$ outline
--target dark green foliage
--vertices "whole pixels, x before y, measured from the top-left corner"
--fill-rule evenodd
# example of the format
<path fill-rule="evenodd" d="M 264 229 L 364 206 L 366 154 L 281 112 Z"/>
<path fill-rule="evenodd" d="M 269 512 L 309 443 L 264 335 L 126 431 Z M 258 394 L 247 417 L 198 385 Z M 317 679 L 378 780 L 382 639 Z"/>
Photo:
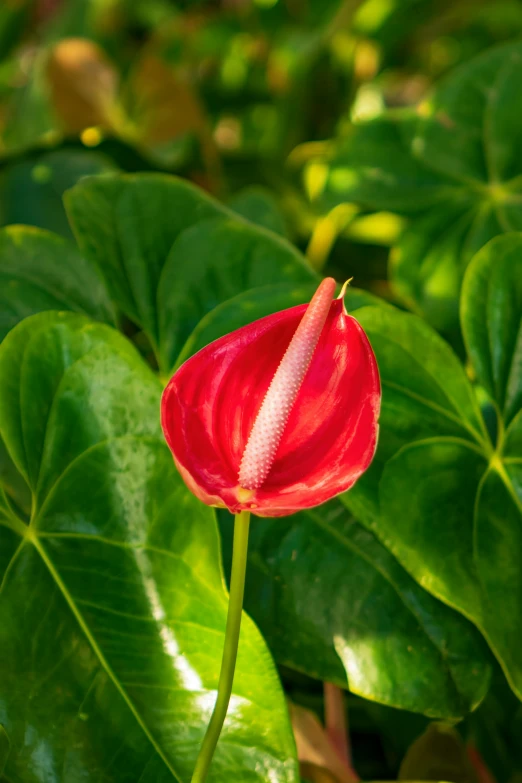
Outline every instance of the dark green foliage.
<path fill-rule="evenodd" d="M 339 768 L 295 745 L 286 698 L 326 720 L 323 683 L 334 683 L 347 695 L 355 768 L 364 779 L 441 780 L 450 783 L 516 783 L 522 772 L 522 127 L 522 7 L 517 0 L 327 0 L 200 0 L 26 1 L 7 2 L 0 9 L 0 779 L 11 783 L 188 783 L 215 697 L 225 626 L 233 517 L 197 502 L 179 477 L 160 430 L 159 405 L 162 388 L 174 370 L 210 341 L 268 314 L 309 301 L 323 274 L 356 279 L 345 295 L 346 308 L 363 325 L 378 359 L 383 392 L 378 451 L 371 466 L 350 491 L 320 507 L 281 519 L 253 518 L 243 623 L 231 708 L 208 783 L 338 783 Z M 307 751 L 329 739 L 316 720 Z"/>

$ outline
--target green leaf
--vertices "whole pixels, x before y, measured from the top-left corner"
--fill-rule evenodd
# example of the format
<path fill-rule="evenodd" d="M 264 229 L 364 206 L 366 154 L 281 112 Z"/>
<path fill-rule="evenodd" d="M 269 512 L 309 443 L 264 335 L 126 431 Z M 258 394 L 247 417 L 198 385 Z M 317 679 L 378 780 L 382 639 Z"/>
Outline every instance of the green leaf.
<path fill-rule="evenodd" d="M 115 317 L 114 309 L 109 299 L 103 280 L 95 266 L 81 256 L 72 244 L 50 232 L 26 226 L 11 226 L 0 230 L 0 299 L 2 315 L 0 319 L 0 340 L 16 324 L 27 316 L 46 310 L 70 310 L 86 314 L 98 320 L 114 324 Z"/>
<path fill-rule="evenodd" d="M 337 499 L 315 509 L 292 516 L 282 525 L 280 520 L 265 519 L 252 528 L 247 579 L 246 606 L 261 629 L 277 661 L 318 679 L 334 683 L 368 699 L 406 710 L 421 712 L 429 716 L 457 719 L 476 707 L 485 695 L 489 679 L 489 653 L 478 632 L 461 616 L 439 602 L 419 587 L 372 533 L 359 525 Z M 227 515 L 221 521 L 228 538 L 231 533 L 231 517 Z"/>
<path fill-rule="evenodd" d="M 485 699 L 478 710 L 470 716 L 468 723 L 468 733 L 470 744 L 475 747 L 496 780 L 514 780 L 522 775 L 522 751 L 519 740 L 522 735 L 522 704 L 511 691 L 498 667 L 495 668 L 491 686 Z"/>
<path fill-rule="evenodd" d="M 19 544 L 19 539 L 16 533 L 8 527 L 1 533 L 2 545 L 0 552 L 0 584 L 1 584 L 5 573 L 10 562 Z M 11 524 L 13 521 L 13 512 L 9 501 L 4 491 L 0 488 L 0 524 Z"/>
<path fill-rule="evenodd" d="M 98 264 L 120 309 L 146 332 L 154 348 L 161 370 L 166 373 L 173 367 L 179 350 L 202 317 L 217 305 L 248 288 L 281 282 L 303 283 L 316 279 L 303 258 L 292 246 L 268 231 L 244 221 L 193 186 L 174 177 L 155 175 L 113 176 L 85 179 L 66 194 L 66 207 L 81 249 Z"/>
<path fill-rule="evenodd" d="M 180 349 L 203 315 L 218 305 L 244 291 L 270 283 L 283 282 L 304 283 L 317 280 L 316 275 L 305 264 L 304 260 L 292 246 L 272 234 L 245 222 L 227 218 L 217 218 L 201 222 L 182 233 L 173 245 L 165 264 L 158 289 L 159 334 L 161 355 L 160 366 L 169 368 L 173 365 Z"/>
<path fill-rule="evenodd" d="M 522 406 L 522 234 L 513 233 L 492 240 L 476 255 L 468 268 L 463 287 L 461 304 L 462 326 L 468 351 L 479 380 L 497 404 L 504 420 L 508 424 Z"/>
<path fill-rule="evenodd" d="M 368 525 L 420 585 L 473 621 L 484 635 L 517 695 L 522 696 L 522 662 L 519 643 L 522 627 L 518 618 L 522 617 L 521 557 L 522 547 L 522 487 L 521 474 L 522 414 L 516 415 L 495 452 L 489 439 L 471 386 L 459 362 L 445 342 L 417 318 L 389 310 L 368 308 L 357 314 L 375 350 L 381 374 L 383 394 L 379 448 L 371 468 L 342 499 L 361 521 Z M 497 335 L 507 335 L 513 312 L 506 308 L 492 336 L 491 351 L 498 358 L 502 352 L 502 342 L 496 343 Z M 483 299 L 468 300 L 466 319 L 470 325 L 479 322 Z M 481 263 L 469 269 L 481 271 Z"/>
<path fill-rule="evenodd" d="M 10 742 L 7 734 L 4 728 L 0 724 L 0 775 L 4 772 L 7 761 L 10 751 Z"/>
<path fill-rule="evenodd" d="M 440 9 L 434 7 L 422 0 L 404 0 L 397 4 L 383 4 L 375 0 L 366 0 L 356 9 L 353 20 L 353 29 L 355 34 L 378 42 L 386 53 L 386 59 L 396 56 L 397 51 L 402 51 L 413 35 L 421 35 L 425 25 Z M 468 15 L 466 9 L 462 9 L 468 25 Z M 462 23 L 462 17 L 459 15 L 459 27 Z"/>
<path fill-rule="evenodd" d="M 34 48 L 31 57 L 28 78 L 20 78 L 22 71 L 19 55 L 11 60 L 16 78 L 5 96 L 5 116 L 0 133 L 2 156 L 22 154 L 45 140 L 54 143 L 60 140 L 60 134 L 56 132 L 56 122 L 47 95 L 48 90 L 45 81 L 45 68 L 48 54 L 45 46 Z"/>
<path fill-rule="evenodd" d="M 475 208 L 466 203 L 460 203 L 455 199 L 444 206 L 431 210 L 414 220 L 407 226 L 390 256 L 390 269 L 396 291 L 407 305 L 437 327 L 449 331 L 449 326 L 457 327 L 459 313 L 457 293 L 460 287 L 463 274 L 471 255 L 493 236 L 502 231 L 491 210 L 484 208 L 477 218 Z"/>
<path fill-rule="evenodd" d="M 20 512 L 28 517 L 31 509 L 31 493 L 25 481 L 16 468 L 1 438 L 0 439 L 0 487 L 5 492 L 7 497 L 13 501 L 17 506 Z"/>
<path fill-rule="evenodd" d="M 411 148 L 418 120 L 414 112 L 408 110 L 389 112 L 373 120 L 351 126 L 346 136 L 334 143 L 326 160 L 327 176 L 321 202 L 328 209 L 343 201 L 355 201 L 374 211 L 394 211 L 407 214 L 414 213 L 441 202 L 454 193 L 454 186 L 443 177 L 427 168 L 412 153 Z"/>
<path fill-rule="evenodd" d="M 390 309 L 364 308 L 357 312 L 357 317 L 368 335 L 378 361 L 383 394 L 380 422 L 379 445 L 372 465 L 348 494 L 344 495 L 357 518 L 370 523 L 379 518 L 378 485 L 384 465 L 403 446 L 419 440 L 442 437 L 470 442 L 470 449 L 488 450 L 486 431 L 470 385 L 461 364 L 449 347 L 429 326 L 416 317 Z"/>
<path fill-rule="evenodd" d="M 0 700 L 0 721 L 13 743 L 5 773 L 8 778 L 28 782 L 75 780 L 117 783 L 129 780 L 188 781 L 215 698 L 223 643 L 227 601 L 219 558 L 219 542 L 214 512 L 197 501 L 182 483 L 160 432 L 158 409 L 161 385 L 125 338 L 109 328 L 74 314 L 42 313 L 22 322 L 7 336 L 0 349 L 0 371 L 7 382 L 0 390 L 0 429 L 13 461 L 32 487 L 34 505 L 28 525 L 6 504 L 0 523 L 0 564 L 4 570 L 0 596 L 0 668 L 4 676 Z M 227 782 L 233 779 L 263 783 L 268 779 L 293 783 L 297 780 L 295 751 L 284 700 L 273 664 L 258 631 L 245 616 L 230 713 L 209 780 Z"/>
<path fill-rule="evenodd" d="M 284 237 L 288 234 L 283 213 L 276 198 L 270 190 L 257 186 L 251 186 L 243 189 L 229 199 L 228 206 L 235 212 L 253 223 L 269 230 Z"/>
<path fill-rule="evenodd" d="M 325 163 L 328 170 L 323 198 L 325 209 L 345 200 L 355 201 L 372 210 L 384 209 L 411 215 L 412 219 L 393 254 L 392 278 L 401 297 L 442 331 L 454 331 L 458 324 L 459 289 L 465 269 L 474 254 L 490 239 L 501 233 L 522 229 L 521 135 L 517 118 L 522 110 L 522 100 L 517 86 L 522 78 L 522 44 L 515 43 L 495 48 L 470 61 L 450 74 L 418 108 L 416 112 L 389 112 L 375 120 L 355 126 L 348 136 L 336 144 Z"/>
<path fill-rule="evenodd" d="M 518 177 L 522 160 L 519 144 L 520 130 L 517 120 L 517 111 L 522 105 L 517 86 L 522 70 L 522 45 L 518 42 L 492 48 L 457 69 L 446 78 L 422 107 L 417 134 L 414 143 L 416 156 L 427 166 L 446 177 L 450 176 L 462 184 L 497 186 Z M 501 214 L 504 208 L 500 202 L 498 208 Z M 508 101 L 510 95 L 516 97 Z"/>
<path fill-rule="evenodd" d="M 73 186 L 83 176 L 92 175 L 116 169 L 114 164 L 107 158 L 99 153 L 81 150 L 61 149 L 12 164 L 5 168 L 0 177 L 0 223 L 5 225 L 14 224 L 24 224 L 49 229 L 71 240 L 72 234 L 63 206 L 62 197 L 65 190 Z"/>
<path fill-rule="evenodd" d="M 23 34 L 24 27 L 30 17 L 31 9 L 31 0 L 20 0 L 20 2 L 14 3 L 5 3 L 0 9 L 0 59 L 4 60 L 13 48 L 19 43 L 19 39 Z"/>
<path fill-rule="evenodd" d="M 107 281 L 113 299 L 124 314 L 143 328 L 156 343 L 158 339 L 156 296 L 160 275 L 174 240 L 186 228 L 198 221 L 223 214 L 223 208 L 193 186 L 171 177 L 155 174 L 140 175 L 120 175 L 86 178 L 65 194 L 66 209 L 80 247 L 85 254 L 97 263 Z"/>

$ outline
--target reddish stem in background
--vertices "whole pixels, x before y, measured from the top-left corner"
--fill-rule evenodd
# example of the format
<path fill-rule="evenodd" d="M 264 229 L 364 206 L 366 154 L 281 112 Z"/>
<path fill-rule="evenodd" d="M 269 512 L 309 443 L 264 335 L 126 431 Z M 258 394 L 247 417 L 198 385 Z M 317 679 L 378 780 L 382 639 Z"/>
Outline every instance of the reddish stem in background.
<path fill-rule="evenodd" d="M 466 752 L 476 774 L 479 783 L 497 783 L 495 778 L 485 763 L 476 747 L 472 744 L 468 744 L 466 748 Z"/>
<path fill-rule="evenodd" d="M 325 726 L 326 732 L 339 757 L 352 774 L 356 780 L 360 779 L 352 765 L 352 758 L 346 705 L 345 704 L 344 692 L 338 687 L 330 683 L 324 682 L 324 700 Z"/>

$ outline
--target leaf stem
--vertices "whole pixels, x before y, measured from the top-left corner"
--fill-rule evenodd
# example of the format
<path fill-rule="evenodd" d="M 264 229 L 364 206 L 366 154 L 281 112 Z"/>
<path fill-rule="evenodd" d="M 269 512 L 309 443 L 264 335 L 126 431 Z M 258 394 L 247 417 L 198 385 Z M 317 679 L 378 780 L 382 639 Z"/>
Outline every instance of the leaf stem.
<path fill-rule="evenodd" d="M 206 779 L 223 725 L 226 717 L 231 695 L 235 669 L 240 630 L 244 591 L 247 558 L 250 512 L 244 511 L 236 516 L 234 526 L 234 537 L 229 602 L 224 647 L 219 680 L 217 700 L 197 760 L 191 783 L 203 783 Z"/>

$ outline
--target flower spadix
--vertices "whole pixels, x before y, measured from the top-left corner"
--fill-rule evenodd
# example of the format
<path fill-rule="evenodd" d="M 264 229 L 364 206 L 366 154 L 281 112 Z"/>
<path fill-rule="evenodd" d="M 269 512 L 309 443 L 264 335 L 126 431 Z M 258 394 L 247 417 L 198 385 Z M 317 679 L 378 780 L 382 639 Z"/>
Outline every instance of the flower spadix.
<path fill-rule="evenodd" d="M 335 281 L 327 277 L 319 286 L 310 303 L 290 308 L 259 320 L 211 343 L 184 363 L 172 377 L 163 394 L 161 411 L 163 430 L 177 466 L 189 488 L 206 504 L 226 507 L 235 514 L 246 509 L 263 516 L 279 516 L 315 506 L 350 488 L 371 462 L 376 447 L 381 394 L 377 363 L 368 339 L 356 319 L 345 312 L 343 294 L 335 300 Z"/>

